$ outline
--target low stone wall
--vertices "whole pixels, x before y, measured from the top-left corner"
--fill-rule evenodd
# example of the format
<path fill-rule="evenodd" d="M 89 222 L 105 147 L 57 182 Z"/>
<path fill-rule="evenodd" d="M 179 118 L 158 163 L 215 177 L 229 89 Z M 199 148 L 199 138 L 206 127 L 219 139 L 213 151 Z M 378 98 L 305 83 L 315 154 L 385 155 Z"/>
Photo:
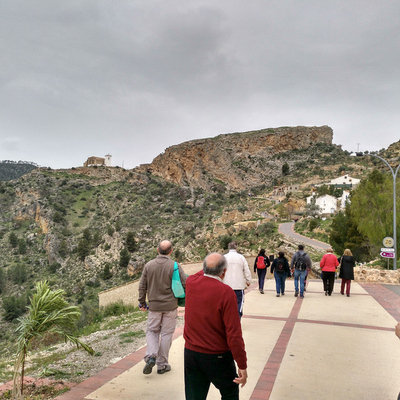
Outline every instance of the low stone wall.
<path fill-rule="evenodd" d="M 103 307 L 120 301 L 124 304 L 129 305 L 138 306 L 138 296 L 139 280 L 134 281 L 99 293 L 99 306 Z M 400 284 L 400 270 L 392 271 L 394 270 L 377 269 L 364 266 L 359 266 L 354 268 L 355 281 L 362 283 Z M 202 263 L 196 263 L 192 264 L 182 265 L 183 268 L 186 274 L 190 275 L 199 271 L 202 267 Z M 254 261 L 255 257 L 246 257 L 252 274 L 252 279 L 257 279 L 257 275 L 253 271 Z M 313 273 L 310 277 L 315 278 L 320 276 L 319 263 L 314 263 L 312 269 Z M 268 272 L 266 278 L 271 279 L 274 277 Z"/>
<path fill-rule="evenodd" d="M 110 304 L 121 302 L 126 305 L 138 306 L 138 296 L 139 280 L 135 280 L 126 284 L 98 293 L 99 299 L 99 307 L 101 308 L 106 306 Z"/>
<path fill-rule="evenodd" d="M 354 268 L 355 281 L 362 283 L 371 283 L 392 284 L 400 284 L 400 270 L 394 270 L 376 269 L 363 266 L 359 266 Z"/>
<path fill-rule="evenodd" d="M 132 305 L 136 308 L 138 306 L 139 288 L 139 280 L 135 280 L 135 281 L 127 283 L 123 285 L 113 288 L 109 289 L 98 294 L 99 298 L 99 307 L 105 307 L 110 304 L 121 302 L 126 305 Z M 194 264 L 181 265 L 186 274 L 190 275 L 195 273 L 199 271 L 202 267 L 202 263 L 192 263 Z"/>
<path fill-rule="evenodd" d="M 373 268 L 366 266 L 358 266 L 354 268 L 354 281 L 361 283 L 369 283 L 392 284 L 400 285 L 400 270 L 389 270 Z M 319 267 L 319 263 L 314 263 L 312 270 L 312 278 L 319 278 L 321 271 Z"/>

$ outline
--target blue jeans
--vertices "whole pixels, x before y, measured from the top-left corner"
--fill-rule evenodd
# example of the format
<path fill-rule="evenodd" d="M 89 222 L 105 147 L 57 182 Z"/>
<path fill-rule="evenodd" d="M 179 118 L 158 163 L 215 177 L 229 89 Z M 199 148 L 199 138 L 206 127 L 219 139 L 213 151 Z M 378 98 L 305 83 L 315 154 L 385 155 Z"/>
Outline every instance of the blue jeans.
<path fill-rule="evenodd" d="M 300 296 L 303 296 L 304 294 L 304 282 L 307 274 L 307 270 L 302 271 L 298 269 L 295 269 L 294 272 L 294 276 L 295 292 L 298 293 L 299 293 L 299 278 L 300 280 Z"/>
<path fill-rule="evenodd" d="M 275 270 L 274 272 L 274 276 L 276 283 L 276 290 L 277 294 L 283 294 L 285 291 L 285 281 L 287 277 L 287 274 L 285 273 L 277 273 Z"/>

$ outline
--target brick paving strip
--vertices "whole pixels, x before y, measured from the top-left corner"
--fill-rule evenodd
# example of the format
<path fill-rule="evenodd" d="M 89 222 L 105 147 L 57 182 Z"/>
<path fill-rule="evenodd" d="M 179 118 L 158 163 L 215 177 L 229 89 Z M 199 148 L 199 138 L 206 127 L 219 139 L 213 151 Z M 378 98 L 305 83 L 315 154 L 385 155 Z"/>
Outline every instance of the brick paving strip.
<path fill-rule="evenodd" d="M 353 327 L 368 329 L 374 329 L 394 332 L 394 328 L 388 328 L 366 325 L 352 324 L 335 322 L 298 319 L 302 303 L 305 300 L 298 298 L 295 302 L 288 318 L 248 316 L 242 318 L 286 321 L 281 333 L 265 366 L 261 374 L 249 400 L 269 400 L 278 373 L 295 325 L 300 322 L 305 323 L 320 324 Z M 91 393 L 124 372 L 142 361 L 146 350 L 145 346 L 116 363 L 110 366 L 96 375 L 82 382 L 73 388 L 68 392 L 56 398 L 55 400 L 83 400 Z M 372 297 L 394 318 L 400 322 L 400 296 L 380 284 L 359 284 Z M 173 338 L 174 340 L 183 334 L 183 325 L 176 328 Z M 359 296 L 366 296 L 366 294 L 359 294 Z"/>

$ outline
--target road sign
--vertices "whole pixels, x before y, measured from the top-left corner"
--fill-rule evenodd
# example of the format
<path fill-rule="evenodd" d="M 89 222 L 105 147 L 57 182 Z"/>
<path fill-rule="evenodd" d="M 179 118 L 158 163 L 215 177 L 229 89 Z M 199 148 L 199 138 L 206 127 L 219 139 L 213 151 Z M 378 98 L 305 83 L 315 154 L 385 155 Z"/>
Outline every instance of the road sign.
<path fill-rule="evenodd" d="M 381 252 L 393 252 L 394 254 L 395 249 L 393 248 L 381 248 Z"/>
<path fill-rule="evenodd" d="M 380 253 L 381 257 L 390 258 L 394 258 L 394 252 L 382 252 Z"/>
<path fill-rule="evenodd" d="M 394 244 L 394 239 L 390 237 L 385 237 L 383 240 L 383 245 L 386 247 L 392 247 Z"/>

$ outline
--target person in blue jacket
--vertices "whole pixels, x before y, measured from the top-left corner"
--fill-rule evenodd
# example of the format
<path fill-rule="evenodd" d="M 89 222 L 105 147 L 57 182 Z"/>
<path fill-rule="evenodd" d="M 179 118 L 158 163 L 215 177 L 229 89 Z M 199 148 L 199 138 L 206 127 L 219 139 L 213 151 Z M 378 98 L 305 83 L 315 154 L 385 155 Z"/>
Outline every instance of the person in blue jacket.
<path fill-rule="evenodd" d="M 266 274 L 267 269 L 270 265 L 270 263 L 269 259 L 265 254 L 265 249 L 260 249 L 259 253 L 255 260 L 254 265 L 254 272 L 257 272 L 258 277 L 259 289 L 260 293 L 264 295 L 264 285 Z"/>
<path fill-rule="evenodd" d="M 277 291 L 276 297 L 280 297 L 280 295 L 285 295 L 285 282 L 287 277 L 290 277 L 290 270 L 288 260 L 284 256 L 284 252 L 278 252 L 278 258 L 274 259 L 274 260 L 271 266 L 271 273 L 273 273 L 276 283 L 276 293 Z"/>

